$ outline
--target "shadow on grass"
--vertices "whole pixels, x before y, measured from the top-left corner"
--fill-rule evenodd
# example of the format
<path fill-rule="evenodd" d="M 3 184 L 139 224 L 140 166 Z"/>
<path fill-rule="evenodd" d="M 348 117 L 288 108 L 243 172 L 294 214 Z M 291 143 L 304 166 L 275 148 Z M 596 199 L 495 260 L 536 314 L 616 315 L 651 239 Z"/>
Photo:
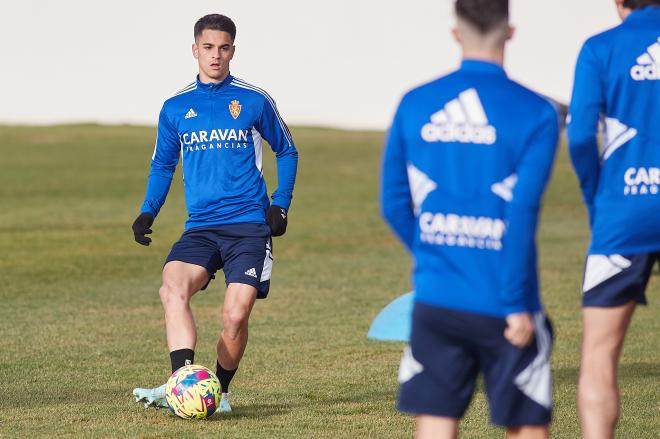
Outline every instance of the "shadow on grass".
<path fill-rule="evenodd" d="M 293 408 L 299 407 L 303 404 L 288 404 L 284 405 L 268 404 L 254 404 L 250 405 L 242 405 L 229 414 L 223 414 L 220 416 L 215 416 L 211 417 L 206 421 L 211 422 L 227 422 L 238 421 L 242 419 L 257 418 L 262 418 L 283 415 L 292 411 Z"/>
<path fill-rule="evenodd" d="M 620 364 L 618 371 L 618 377 L 620 381 L 630 378 L 651 378 L 656 377 L 660 378 L 660 363 L 648 362 L 637 362 L 633 363 L 626 363 Z M 568 367 L 553 369 L 553 377 L 556 384 L 560 385 L 573 384 L 577 385 L 578 377 L 578 366 L 574 367 Z"/>

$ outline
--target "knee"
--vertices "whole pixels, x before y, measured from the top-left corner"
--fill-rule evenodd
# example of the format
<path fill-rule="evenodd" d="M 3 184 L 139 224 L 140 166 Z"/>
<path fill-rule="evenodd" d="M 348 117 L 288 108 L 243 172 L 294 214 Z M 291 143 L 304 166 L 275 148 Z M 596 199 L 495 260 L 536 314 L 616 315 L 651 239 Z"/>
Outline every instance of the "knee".
<path fill-rule="evenodd" d="M 238 307 L 237 308 L 225 309 L 223 312 L 223 326 L 225 331 L 231 336 L 236 336 L 238 333 L 247 323 L 249 315 L 247 311 L 248 310 Z"/>
<path fill-rule="evenodd" d="M 183 286 L 172 283 L 173 282 L 164 281 L 159 291 L 161 302 L 165 308 L 188 306 L 190 296 L 187 290 Z"/>
<path fill-rule="evenodd" d="M 596 405 L 597 406 L 616 404 L 617 394 L 617 386 L 615 381 L 599 375 L 592 375 L 583 372 L 580 377 L 578 387 L 578 398 L 581 403 L 590 406 Z"/>

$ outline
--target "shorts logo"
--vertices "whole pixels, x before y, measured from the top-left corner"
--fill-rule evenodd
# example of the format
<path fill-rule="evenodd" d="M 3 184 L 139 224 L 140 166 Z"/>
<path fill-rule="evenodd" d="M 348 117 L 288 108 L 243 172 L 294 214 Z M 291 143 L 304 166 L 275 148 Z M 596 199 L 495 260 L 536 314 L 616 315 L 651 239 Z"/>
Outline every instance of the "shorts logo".
<path fill-rule="evenodd" d="M 542 312 L 536 312 L 534 316 L 535 335 L 538 352 L 533 361 L 522 371 L 515 377 L 514 384 L 529 398 L 545 408 L 549 410 L 552 405 L 552 383 L 550 363 L 550 354 L 552 343 L 552 338 L 545 324 L 545 317 Z"/>
<path fill-rule="evenodd" d="M 639 56 L 636 60 L 637 64 L 630 69 L 630 74 L 633 80 L 637 81 L 648 80 L 660 80 L 660 36 L 657 41 L 650 45 L 646 50 L 646 52 Z"/>
<path fill-rule="evenodd" d="M 256 268 L 251 268 L 244 273 L 244 274 L 252 277 L 257 278 Z"/>
<path fill-rule="evenodd" d="M 460 93 L 458 97 L 446 103 L 444 107 L 430 116 L 430 122 L 423 126 L 420 133 L 423 140 L 427 142 L 453 142 L 477 144 L 492 145 L 496 140 L 496 128 L 490 124 L 475 88 L 470 88 Z"/>
<path fill-rule="evenodd" d="M 234 119 L 236 119 L 240 116 L 242 106 L 240 104 L 238 100 L 233 100 L 229 106 L 229 111 L 231 115 Z"/>
<path fill-rule="evenodd" d="M 402 384 L 408 381 L 420 373 L 423 372 L 424 368 L 422 364 L 417 361 L 413 356 L 410 346 L 406 346 L 401 360 L 398 376 L 398 382 Z"/>
<path fill-rule="evenodd" d="M 619 254 L 607 255 L 589 255 L 587 259 L 583 285 L 583 294 L 591 290 L 605 281 L 631 267 L 632 262 Z"/>

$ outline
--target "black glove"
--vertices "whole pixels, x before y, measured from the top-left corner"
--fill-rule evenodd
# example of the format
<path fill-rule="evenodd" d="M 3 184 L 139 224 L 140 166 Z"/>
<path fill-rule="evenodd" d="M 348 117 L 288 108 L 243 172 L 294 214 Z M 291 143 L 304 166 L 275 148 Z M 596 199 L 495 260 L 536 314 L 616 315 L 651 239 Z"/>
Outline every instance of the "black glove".
<path fill-rule="evenodd" d="M 152 239 L 144 235 L 153 233 L 150 228 L 154 221 L 154 216 L 149 213 L 141 213 L 133 223 L 132 228 L 134 234 L 134 238 L 137 243 L 147 246 L 151 243 Z"/>
<path fill-rule="evenodd" d="M 279 206 L 275 205 L 271 205 L 268 210 L 266 216 L 267 223 L 271 230 L 271 236 L 279 236 L 283 235 L 286 231 L 287 226 L 288 222 L 287 210 Z"/>

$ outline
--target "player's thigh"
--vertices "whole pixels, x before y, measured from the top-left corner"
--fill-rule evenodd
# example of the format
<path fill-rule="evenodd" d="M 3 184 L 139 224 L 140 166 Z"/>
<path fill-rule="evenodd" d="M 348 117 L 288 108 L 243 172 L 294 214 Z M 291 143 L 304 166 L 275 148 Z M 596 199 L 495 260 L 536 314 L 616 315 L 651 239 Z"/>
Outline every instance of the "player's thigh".
<path fill-rule="evenodd" d="M 224 265 L 225 280 L 229 288 L 230 284 L 241 284 L 254 287 L 257 292 L 257 298 L 262 299 L 267 297 L 269 290 L 273 263 L 272 242 L 270 236 L 248 236 L 229 240 L 222 245 L 221 254 Z"/>
<path fill-rule="evenodd" d="M 190 297 L 209 283 L 209 273 L 205 267 L 198 265 L 180 261 L 171 261 L 166 263 L 163 269 L 162 276 L 163 289 L 173 293 L 183 293 Z"/>
<path fill-rule="evenodd" d="M 652 268 L 658 255 L 650 254 L 624 255 L 615 254 L 609 255 L 593 254 L 587 256 L 584 272 L 583 291 L 583 307 L 617 307 L 633 301 L 643 305 L 647 302 L 645 292 Z"/>
<path fill-rule="evenodd" d="M 413 307 L 412 327 L 410 345 L 405 348 L 399 371 L 400 392 L 397 406 L 399 410 L 410 414 L 459 419 L 463 416 L 472 397 L 478 372 L 478 361 L 469 338 L 464 337 L 467 324 L 460 318 L 466 313 L 459 313 L 429 305 L 417 303 Z"/>
<path fill-rule="evenodd" d="M 596 357 L 593 366 L 597 367 L 605 361 L 613 365 L 617 360 L 636 305 L 636 301 L 631 301 L 623 305 L 615 307 L 585 307 L 582 312 L 583 328 L 582 349 L 583 365 L 588 364 L 590 357 Z"/>
<path fill-rule="evenodd" d="M 489 403 L 492 422 L 503 427 L 538 426 L 546 425 L 551 421 L 552 399 L 552 384 L 550 359 L 552 347 L 552 328 L 549 320 L 542 312 L 534 313 L 534 339 L 528 347 L 520 348 L 512 345 L 503 335 L 505 323 L 503 318 L 500 323 L 494 323 L 491 331 L 485 332 L 481 339 L 480 354 L 480 363 L 483 370 L 485 387 Z"/>
<path fill-rule="evenodd" d="M 215 272 L 222 266 L 222 262 L 215 232 L 210 230 L 194 230 L 185 231 L 181 238 L 172 247 L 167 257 L 163 272 L 163 285 L 182 289 L 191 290 L 193 294 L 200 289 L 205 289 L 210 281 L 215 277 Z"/>

